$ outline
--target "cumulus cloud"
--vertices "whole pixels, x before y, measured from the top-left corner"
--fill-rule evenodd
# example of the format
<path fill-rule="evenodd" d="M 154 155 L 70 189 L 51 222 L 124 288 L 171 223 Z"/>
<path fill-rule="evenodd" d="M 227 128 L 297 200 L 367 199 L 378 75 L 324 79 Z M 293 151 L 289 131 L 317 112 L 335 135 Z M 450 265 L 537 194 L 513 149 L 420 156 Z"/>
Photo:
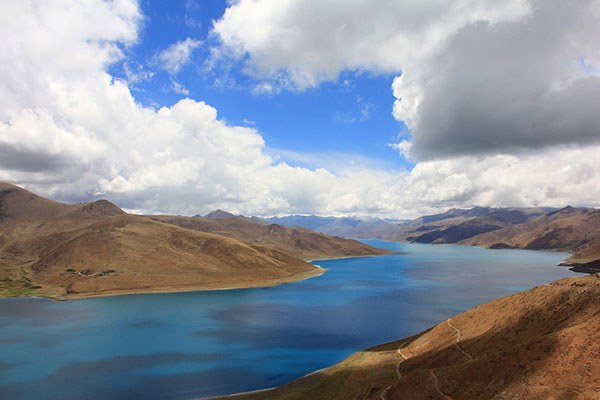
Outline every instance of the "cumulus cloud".
<path fill-rule="evenodd" d="M 366 166 L 347 165 L 342 168 L 303 168 L 279 161 L 255 128 L 230 125 L 218 117 L 217 110 L 204 102 L 185 98 L 171 106 L 157 109 L 141 106 L 132 95 L 128 82 L 116 79 L 106 72 L 112 63 L 125 61 L 121 49 L 136 42 L 141 16 L 137 3 L 133 0 L 89 1 L 84 5 L 65 0 L 49 2 L 7 0 L 0 3 L 0 32 L 4 40 L 0 55 L 0 180 L 12 182 L 60 200 L 83 201 L 103 196 L 131 210 L 185 214 L 203 213 L 218 207 L 241 213 L 263 215 L 287 213 L 368 214 L 406 217 L 454 206 L 483 205 L 562 205 L 570 201 L 577 205 L 596 205 L 600 196 L 600 179 L 599 146 L 583 148 L 561 146 L 525 156 L 501 155 L 482 157 L 477 154 L 455 156 L 421 162 L 411 171 L 386 171 Z M 493 13 L 485 13 L 493 23 L 508 19 L 505 4 Z M 409 143 L 397 146 L 399 151 L 413 152 Z M 572 81 L 555 89 L 569 88 Z M 596 65 L 592 57 L 585 62 Z"/>
<path fill-rule="evenodd" d="M 119 47 L 134 42 L 141 17 L 135 1 L 89 2 L 86 7 L 73 7 L 71 2 L 2 2 L 0 15 L 9 20 L 19 17 L 19 23 L 0 26 L 9 53 L 1 53 L 2 83 L 0 93 L 0 179 L 25 186 L 42 194 L 69 201 L 86 201 L 99 196 L 108 198 L 127 208 L 141 211 L 192 214 L 219 207 L 250 214 L 273 214 L 281 212 L 311 212 L 334 213 L 355 212 L 374 207 L 379 198 L 377 187 L 384 188 L 391 175 L 379 171 L 358 170 L 336 175 L 324 169 L 299 168 L 273 159 L 266 150 L 263 138 L 255 129 L 230 125 L 217 117 L 217 110 L 201 101 L 183 99 L 174 105 L 156 110 L 137 103 L 131 94 L 127 82 L 115 79 L 106 72 L 110 63 L 123 61 Z M 103 16 L 103 29 L 96 29 L 92 19 Z M 40 23 L 61 15 L 62 23 Z M 71 60 L 53 66 L 52 60 Z M 51 49 L 39 55 L 40 49 Z"/>
<path fill-rule="evenodd" d="M 164 50 L 159 53 L 155 56 L 155 61 L 159 66 L 161 68 L 172 74 L 176 74 L 184 65 L 190 62 L 190 59 L 194 49 L 198 48 L 202 43 L 201 41 L 187 37 L 185 40 L 174 43 Z"/>
<path fill-rule="evenodd" d="M 414 137 L 411 151 L 416 158 L 422 160 L 460 155 L 510 153 L 563 144 L 582 145 L 599 141 L 600 114 L 594 110 L 600 99 L 600 77 L 594 74 L 600 64 L 600 49 L 593 38 L 600 37 L 600 20 L 598 0 L 585 0 L 574 6 L 558 0 L 471 1 L 467 0 L 448 2 L 433 0 L 404 1 L 384 0 L 363 1 L 321 0 L 290 1 L 264 0 L 241 0 L 229 7 L 223 17 L 214 24 L 214 31 L 222 41 L 222 47 L 235 56 L 249 58 L 248 71 L 259 79 L 284 79 L 283 84 L 301 89 L 314 86 L 325 80 L 335 80 L 341 71 L 350 70 L 401 73 L 392 83 L 395 97 L 394 116 L 408 125 Z"/>
<path fill-rule="evenodd" d="M 598 202 L 600 175 L 599 171 L 600 159 L 593 154 L 600 154 L 600 146 L 596 145 L 588 148 L 562 148 L 548 149 L 536 154 L 528 155 L 463 156 L 442 160 L 427 161 L 418 163 L 404 182 L 403 205 L 409 209 L 434 209 L 443 204 L 444 208 L 465 206 L 465 204 L 487 206 L 520 206 L 524 207 L 541 205 L 560 207 L 571 203 L 575 205 L 598 207 Z"/>
<path fill-rule="evenodd" d="M 407 120 L 414 136 L 412 152 L 420 159 L 440 158 L 452 154 L 497 153 L 501 152 L 514 154 L 562 144 L 581 145 L 600 142 L 600 115 L 595 108 L 600 102 L 600 76 L 593 75 L 581 63 L 583 57 L 592 65 L 600 63 L 600 50 L 591 38 L 600 36 L 600 16 L 591 11 L 593 2 L 583 1 L 573 8 L 560 1 L 538 1 L 528 18 L 494 24 L 481 23 L 465 27 L 454 36 L 443 49 L 417 68 L 410 69 L 393 81 L 394 93 L 397 98 L 393 114 L 400 120 Z"/>
<path fill-rule="evenodd" d="M 394 187 L 401 188 L 393 197 L 398 206 L 410 209 L 474 205 L 562 205 L 569 202 L 598 205 L 591 194 L 600 183 L 596 162 L 600 140 L 600 114 L 596 110 L 600 100 L 600 49 L 593 38 L 600 37 L 600 1 L 584 0 L 574 6 L 558 0 L 472 1 L 467 0 L 450 2 L 433 0 L 405 1 L 381 0 L 367 1 L 307 0 L 301 1 L 241 0 L 232 4 L 212 29 L 221 40 L 220 51 L 248 61 L 247 72 L 257 79 L 282 80 L 281 87 L 302 90 L 336 78 L 345 70 L 397 73 L 392 85 L 395 98 L 393 115 L 406 123 L 412 136 L 392 145 L 403 157 L 418 161 L 413 171 L 398 177 Z"/>
<path fill-rule="evenodd" d="M 407 1 L 381 0 L 362 1 L 354 0 L 308 0 L 302 1 L 258 0 L 239 0 L 229 7 L 221 19 L 214 24 L 213 30 L 222 42 L 222 48 L 237 57 L 250 56 L 249 71 L 257 76 L 290 80 L 295 87 L 302 88 L 314 86 L 323 81 L 337 78 L 340 71 L 347 69 L 367 69 L 382 72 L 398 72 L 406 67 L 409 60 L 421 60 L 434 54 L 448 39 L 465 25 L 479 21 L 494 22 L 517 19 L 529 12 L 529 4 L 524 0 L 495 1 L 465 0 L 449 2 L 437 0 L 411 0 Z"/>

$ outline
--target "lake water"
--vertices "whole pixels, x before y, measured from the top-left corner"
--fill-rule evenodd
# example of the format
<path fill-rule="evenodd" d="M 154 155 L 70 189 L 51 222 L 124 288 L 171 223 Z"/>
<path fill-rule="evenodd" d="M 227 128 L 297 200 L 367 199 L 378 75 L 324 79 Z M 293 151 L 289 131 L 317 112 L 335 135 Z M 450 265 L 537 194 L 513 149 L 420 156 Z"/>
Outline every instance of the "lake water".
<path fill-rule="evenodd" d="M 0 399 L 188 399 L 278 386 L 318 369 L 331 365 L 361 349 L 415 334 L 451 316 L 490 300 L 574 274 L 568 270 L 554 266 L 568 254 L 510 250 L 492 250 L 460 246 L 438 246 L 365 240 L 370 244 L 411 254 L 314 262 L 329 270 L 326 274 L 304 281 L 270 288 L 164 294 L 134 295 L 60 302 L 46 299 L 0 299 Z"/>

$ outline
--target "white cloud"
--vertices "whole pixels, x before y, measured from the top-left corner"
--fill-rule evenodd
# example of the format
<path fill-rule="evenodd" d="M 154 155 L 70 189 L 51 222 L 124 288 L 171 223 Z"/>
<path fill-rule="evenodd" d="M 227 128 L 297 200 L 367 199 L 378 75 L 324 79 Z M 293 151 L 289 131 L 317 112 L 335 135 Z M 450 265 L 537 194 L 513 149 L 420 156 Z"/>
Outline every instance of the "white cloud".
<path fill-rule="evenodd" d="M 161 68 L 172 74 L 176 74 L 182 67 L 190 61 L 193 50 L 199 47 L 202 43 L 201 41 L 187 37 L 185 40 L 174 43 L 167 48 L 156 55 L 155 59 L 159 66 Z"/>
<path fill-rule="evenodd" d="M 156 110 L 136 103 L 125 81 L 116 80 L 105 72 L 109 64 L 123 59 L 117 44 L 133 42 L 140 18 L 134 2 L 128 5 L 120 1 L 121 8 L 114 6 L 115 15 L 105 18 L 102 36 L 96 37 L 95 25 L 85 20 L 101 13 L 85 8 L 69 8 L 64 3 L 2 2 L 0 16 L 18 12 L 21 22 L 10 27 L 0 26 L 7 47 L 16 49 L 13 57 L 1 56 L 0 63 L 3 69 L 2 82 L 22 82 L 29 85 L 27 90 L 8 90 L 6 85 L 0 86 L 2 117 L 0 121 L 0 179 L 16 183 L 62 200 L 87 200 L 98 192 L 124 207 L 148 212 L 199 213 L 221 206 L 236 212 L 267 214 L 281 212 L 337 212 L 358 211 L 362 205 L 376 201 L 376 182 L 384 183 L 388 175 L 370 171 L 351 172 L 346 176 L 337 176 L 324 169 L 312 170 L 275 162 L 267 153 L 263 139 L 256 129 L 229 125 L 217 118 L 217 110 L 202 102 L 184 99 L 172 106 Z M 41 40 L 54 53 L 32 60 L 27 69 L 18 68 L 23 59 L 37 52 Z M 44 68 L 50 60 L 71 58 L 73 62 L 63 65 L 70 73 L 65 73 L 60 67 Z M 49 14 L 65 17 L 60 24 L 35 24 L 35 20 L 49 18 Z M 111 4 L 99 1 L 87 7 L 110 8 Z M 59 25 L 67 33 L 55 36 L 51 29 Z M 72 24 L 81 29 L 77 35 L 67 34 Z M 85 58 L 70 57 L 72 53 L 91 53 Z M 30 35 L 29 26 L 37 26 L 36 35 Z M 131 12 L 131 16 L 119 14 L 120 9 Z M 361 184 L 362 176 L 369 176 L 368 183 Z"/>
<path fill-rule="evenodd" d="M 533 155 L 517 156 L 504 154 L 486 157 L 468 156 L 418 163 L 405 182 L 404 205 L 408 208 L 429 207 L 433 209 L 442 205 L 446 208 L 465 205 L 498 206 L 529 206 L 540 205 L 561 207 L 567 204 L 598 207 L 599 203 L 597 199 L 600 194 L 600 158 L 593 156 L 600 153 L 600 145 L 586 148 L 567 148 L 549 149 Z"/>
<path fill-rule="evenodd" d="M 400 155 L 404 158 L 406 159 L 410 158 L 410 151 L 412 147 L 412 142 L 408 140 L 405 139 L 399 142 L 389 144 L 389 146 L 398 150 Z"/>
<path fill-rule="evenodd" d="M 0 56 L 0 180 L 21 184 L 42 194 L 69 201 L 85 201 L 100 193 L 123 207 L 142 211 L 187 214 L 203 213 L 218 207 L 241 213 L 263 215 L 284 213 L 373 214 L 403 217 L 459 205 L 529 205 L 534 204 L 563 205 L 567 202 L 582 205 L 597 205 L 600 197 L 600 173 L 599 146 L 562 148 L 521 157 L 506 154 L 483 158 L 473 155 L 419 163 L 412 172 L 388 171 L 368 165 L 349 163 L 340 168 L 298 167 L 275 159 L 257 129 L 230 125 L 217 117 L 217 110 L 201 101 L 184 99 L 172 106 L 154 109 L 135 102 L 127 82 L 113 79 L 106 71 L 110 63 L 124 61 L 119 47 L 135 43 L 141 17 L 135 1 L 88 1 L 85 6 L 69 2 L 7 1 L 0 3 L 0 32 L 4 40 Z M 407 149 L 409 145 L 399 145 L 398 150 Z M 95 25 L 98 17 L 103 24 Z"/>
<path fill-rule="evenodd" d="M 558 0 L 472 1 L 405 1 L 383 0 L 363 1 L 321 0 L 241 0 L 232 4 L 213 28 L 221 41 L 220 53 L 248 61 L 246 71 L 258 80 L 281 81 L 280 86 L 300 91 L 325 81 L 338 79 L 340 73 L 347 70 L 401 73 L 393 81 L 394 116 L 407 124 L 413 137 L 391 145 L 407 158 L 419 161 L 412 172 L 396 178 L 394 195 L 385 197 L 399 209 L 419 210 L 472 205 L 563 205 L 569 202 L 599 206 L 596 199 L 600 178 L 597 169 L 600 117 L 596 105 L 600 103 L 600 50 L 594 39 L 600 35 L 600 1 L 585 0 L 574 6 Z"/>
<path fill-rule="evenodd" d="M 126 62 L 123 62 L 123 69 L 127 81 L 130 85 L 134 85 L 135 83 L 147 81 L 151 80 L 154 75 L 154 72 L 145 69 L 141 64 L 137 63 L 133 66 Z"/>
<path fill-rule="evenodd" d="M 273 87 L 273 85 L 268 82 L 262 82 L 258 84 L 252 89 L 252 94 L 255 95 L 271 95 L 279 91 L 277 89 Z"/>
<path fill-rule="evenodd" d="M 185 88 L 185 86 L 179 83 L 173 79 L 171 77 L 171 87 L 168 89 L 176 93 L 181 94 L 186 96 L 189 95 L 189 91 Z"/>
<path fill-rule="evenodd" d="M 408 66 L 412 61 L 425 59 L 440 49 L 451 36 L 468 24 L 480 21 L 493 23 L 517 19 L 528 13 L 530 8 L 526 0 L 494 1 L 466 0 L 449 2 L 437 0 L 414 0 L 410 1 L 380 0 L 361 1 L 355 0 L 285 0 L 241 0 L 233 3 L 213 28 L 227 51 L 237 57 L 249 55 L 251 72 L 260 77 L 280 78 L 289 79 L 296 87 L 303 88 L 314 86 L 325 80 L 336 79 L 340 71 L 348 69 L 367 69 L 382 72 L 398 72 Z"/>
<path fill-rule="evenodd" d="M 370 1 L 320 0 L 241 0 L 232 4 L 213 28 L 221 41 L 221 53 L 248 60 L 247 72 L 259 79 L 281 80 L 281 87 L 305 89 L 326 80 L 336 80 L 343 70 L 403 73 L 392 82 L 395 96 L 394 116 L 408 125 L 414 136 L 411 152 L 419 160 L 471 154 L 515 153 L 525 149 L 529 151 L 555 145 L 596 143 L 600 142 L 600 115 L 594 108 L 600 101 L 600 76 L 594 73 L 600 65 L 600 49 L 593 38 L 600 37 L 600 19 L 597 0 L 585 0 L 572 7 L 559 0 L 518 0 L 506 1 L 374 0 Z"/>

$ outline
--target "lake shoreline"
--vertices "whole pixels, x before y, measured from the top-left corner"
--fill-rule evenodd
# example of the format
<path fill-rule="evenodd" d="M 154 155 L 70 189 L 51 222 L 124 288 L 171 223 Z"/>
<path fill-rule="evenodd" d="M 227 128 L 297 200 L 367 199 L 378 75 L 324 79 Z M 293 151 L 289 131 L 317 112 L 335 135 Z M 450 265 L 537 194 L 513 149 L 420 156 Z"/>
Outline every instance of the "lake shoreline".
<path fill-rule="evenodd" d="M 211 287 L 201 286 L 169 287 L 145 288 L 126 290 L 107 291 L 99 293 L 89 293 L 62 295 L 57 295 L 41 294 L 38 296 L 33 296 L 29 294 L 25 296 L 12 296 L 0 295 L 0 299 L 7 298 L 45 298 L 57 301 L 63 301 L 122 296 L 151 294 L 172 293 L 186 293 L 195 292 L 235 290 L 264 288 L 299 282 L 323 275 L 327 270 L 318 265 L 312 263 L 315 262 L 333 260 L 339 260 L 355 258 L 366 258 L 396 254 L 407 254 L 402 252 L 390 252 L 392 253 L 386 254 L 352 255 L 328 258 L 320 258 L 312 260 L 303 260 L 314 266 L 316 269 L 293 275 L 289 277 L 269 280 L 252 284 L 243 283 L 238 285 L 216 285 Z"/>
<path fill-rule="evenodd" d="M 175 293 L 152 296 L 113 296 L 69 302 L 23 298 L 0 302 L 4 315 L 5 360 L 11 363 L 7 371 L 5 390 L 27 400 L 43 399 L 45 393 L 53 393 L 53 399 L 82 398 L 99 390 L 108 390 L 124 398 L 145 395 L 149 398 L 206 398 L 236 393 L 233 399 L 269 397 L 270 392 L 245 393 L 250 390 L 283 386 L 300 376 L 315 381 L 328 372 L 315 372 L 336 364 L 357 352 L 390 341 L 411 336 L 459 312 L 493 299 L 565 276 L 569 270 L 551 267 L 563 257 L 546 253 L 513 251 L 499 252 L 461 246 L 455 248 L 374 241 L 369 244 L 409 254 L 386 257 L 350 258 L 328 261 L 313 260 L 310 276 L 295 276 L 296 280 L 328 271 L 318 279 L 281 285 L 275 288 L 248 290 L 195 291 L 183 294 Z M 40 348 L 40 337 L 60 341 L 48 348 Z M 372 352 L 363 352 L 367 362 Z M 115 371 L 115 365 L 127 366 Z M 142 388 L 154 388 L 150 394 Z"/>
<path fill-rule="evenodd" d="M 221 285 L 216 285 L 213 287 L 200 286 L 178 287 L 167 287 L 134 289 L 128 290 L 107 291 L 100 293 L 93 293 L 73 294 L 66 296 L 62 295 L 54 296 L 49 295 L 31 296 L 0 296 L 0 299 L 7 298 L 7 299 L 26 298 L 44 298 L 57 301 L 64 301 L 111 297 L 151 294 L 174 293 L 185 293 L 215 291 L 220 291 L 263 288 L 298 282 L 323 275 L 327 270 L 317 265 L 312 264 L 317 269 L 293 275 L 287 278 L 274 279 L 254 284 L 245 284 L 225 286 Z"/>

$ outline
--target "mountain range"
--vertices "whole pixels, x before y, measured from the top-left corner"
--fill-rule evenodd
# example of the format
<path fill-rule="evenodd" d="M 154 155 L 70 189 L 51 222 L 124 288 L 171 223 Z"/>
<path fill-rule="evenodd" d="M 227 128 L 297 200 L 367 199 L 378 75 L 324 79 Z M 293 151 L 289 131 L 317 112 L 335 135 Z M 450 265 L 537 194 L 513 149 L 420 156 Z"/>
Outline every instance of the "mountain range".
<path fill-rule="evenodd" d="M 473 245 L 497 249 L 506 248 L 571 252 L 572 256 L 563 263 L 590 272 L 597 272 L 600 267 L 600 210 L 572 207 L 568 206 L 560 209 L 552 208 L 499 208 L 477 207 L 469 209 L 452 209 L 442 213 L 420 217 L 409 221 L 398 221 L 379 219 L 344 218 L 307 216 L 295 216 L 267 218 L 267 222 L 275 220 L 282 224 L 309 227 L 323 233 L 350 238 L 366 238 L 418 243 Z"/>
<path fill-rule="evenodd" d="M 350 237 L 364 237 L 420 243 L 476 245 L 497 249 L 510 248 L 572 252 L 566 263 L 591 273 L 600 269 L 600 210 L 568 207 L 558 209 L 536 208 L 488 208 L 456 209 L 408 221 L 307 216 L 294 216 L 271 219 L 237 216 L 219 209 L 205 216 L 131 215 L 105 199 L 76 205 L 51 201 L 14 185 L 0 183 L 0 296 L 44 296 L 63 299 L 137 293 L 252 287 L 274 285 L 319 275 L 324 271 L 306 260 L 390 254 L 352 239 L 329 236 L 314 230 Z M 597 325 L 600 312 L 600 274 L 567 278 L 485 304 L 451 318 L 415 336 L 367 349 L 332 367 L 311 374 L 280 388 L 235 396 L 235 399 L 455 399 L 600 399 L 600 332 Z"/>
<path fill-rule="evenodd" d="M 0 183 L 0 296 L 41 295 L 57 298 L 71 298 L 136 293 L 251 287 L 272 285 L 302 279 L 322 273 L 320 268 L 305 261 L 309 259 L 378 255 L 391 253 L 353 240 L 334 238 L 301 229 L 259 224 L 241 218 L 236 226 L 223 219 L 209 219 L 213 224 L 200 231 L 197 225 L 186 227 L 185 218 L 173 217 L 169 221 L 159 218 L 127 214 L 115 205 L 105 200 L 81 204 L 65 204 L 43 198 L 14 185 Z M 189 219 L 196 223 L 200 219 Z"/>

